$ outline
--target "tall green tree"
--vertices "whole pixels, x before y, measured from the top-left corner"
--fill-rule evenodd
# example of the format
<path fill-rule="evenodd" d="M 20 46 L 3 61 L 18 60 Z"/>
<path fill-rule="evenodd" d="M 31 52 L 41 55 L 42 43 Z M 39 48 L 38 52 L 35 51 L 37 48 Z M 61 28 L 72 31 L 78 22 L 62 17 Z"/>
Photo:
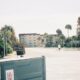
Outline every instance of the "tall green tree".
<path fill-rule="evenodd" d="M 14 30 L 11 26 L 5 25 L 5 26 L 1 28 L 0 33 L 0 57 L 4 57 L 2 56 L 9 54 L 10 52 L 11 54 L 13 50 L 13 46 L 15 42 L 16 44 L 16 39 Z"/>
<path fill-rule="evenodd" d="M 4 37 L 6 37 L 8 43 L 9 43 L 13 48 L 16 43 L 17 43 L 17 39 L 15 35 L 15 32 L 12 26 L 5 25 L 5 26 L 1 28 L 1 33 L 2 33 Z"/>
<path fill-rule="evenodd" d="M 69 39 L 69 31 L 72 30 L 72 26 L 69 24 L 68 23 L 65 27 L 66 30 L 67 28 L 68 37 Z"/>
<path fill-rule="evenodd" d="M 56 32 L 59 38 L 58 40 L 58 44 L 64 45 L 63 44 L 63 39 L 62 38 L 63 34 L 61 30 L 62 29 L 57 29 Z"/>

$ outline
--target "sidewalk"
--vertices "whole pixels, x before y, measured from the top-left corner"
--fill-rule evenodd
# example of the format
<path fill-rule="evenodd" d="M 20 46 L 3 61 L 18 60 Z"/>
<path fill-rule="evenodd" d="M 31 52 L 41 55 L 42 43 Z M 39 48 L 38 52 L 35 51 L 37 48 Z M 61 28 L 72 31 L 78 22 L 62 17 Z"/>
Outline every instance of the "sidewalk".
<path fill-rule="evenodd" d="M 5 58 L 10 58 L 8 59 L 13 58 L 17 58 L 16 51 L 15 51 L 12 53 L 7 55 Z"/>

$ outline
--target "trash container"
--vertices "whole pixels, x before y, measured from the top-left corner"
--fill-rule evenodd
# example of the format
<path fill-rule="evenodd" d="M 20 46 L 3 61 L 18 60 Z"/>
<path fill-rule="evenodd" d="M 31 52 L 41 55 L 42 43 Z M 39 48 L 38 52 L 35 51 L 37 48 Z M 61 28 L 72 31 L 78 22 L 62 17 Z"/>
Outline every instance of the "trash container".
<path fill-rule="evenodd" d="M 45 61 L 45 57 L 44 56 L 43 57 L 29 58 L 31 59 L 21 58 L 16 59 L 18 58 L 12 59 L 6 59 L 0 60 L 0 80 L 46 80 L 46 72 Z"/>
<path fill-rule="evenodd" d="M 15 46 L 15 49 L 14 50 L 16 51 L 17 55 L 24 55 L 25 53 L 25 48 L 22 46 Z"/>
<path fill-rule="evenodd" d="M 26 52 L 22 49 L 20 50 L 15 51 L 17 52 L 17 55 L 24 55 L 25 53 Z"/>

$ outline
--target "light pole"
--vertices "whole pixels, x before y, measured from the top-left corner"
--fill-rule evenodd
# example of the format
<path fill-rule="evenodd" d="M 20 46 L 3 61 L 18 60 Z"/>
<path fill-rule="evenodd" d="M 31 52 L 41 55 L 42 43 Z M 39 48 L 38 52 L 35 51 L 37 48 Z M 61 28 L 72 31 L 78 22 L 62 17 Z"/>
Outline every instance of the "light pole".
<path fill-rule="evenodd" d="M 5 40 L 6 42 L 5 37 L 3 34 L 3 38 L 4 48 L 4 59 L 5 57 L 6 47 L 6 43 Z"/>
<path fill-rule="evenodd" d="M 5 58 L 6 52 L 6 37 L 3 33 L 2 37 L 3 43 L 3 49 L 4 47 L 3 52 L 3 58 Z"/>

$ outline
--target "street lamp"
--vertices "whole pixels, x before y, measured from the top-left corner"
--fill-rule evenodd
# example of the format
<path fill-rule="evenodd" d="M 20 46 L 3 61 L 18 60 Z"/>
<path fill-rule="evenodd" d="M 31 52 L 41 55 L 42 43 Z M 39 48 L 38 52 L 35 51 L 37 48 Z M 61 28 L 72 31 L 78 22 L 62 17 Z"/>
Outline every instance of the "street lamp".
<path fill-rule="evenodd" d="M 5 59 L 6 49 L 6 43 L 5 36 L 3 36 L 3 40 L 4 46 L 4 57 Z"/>

